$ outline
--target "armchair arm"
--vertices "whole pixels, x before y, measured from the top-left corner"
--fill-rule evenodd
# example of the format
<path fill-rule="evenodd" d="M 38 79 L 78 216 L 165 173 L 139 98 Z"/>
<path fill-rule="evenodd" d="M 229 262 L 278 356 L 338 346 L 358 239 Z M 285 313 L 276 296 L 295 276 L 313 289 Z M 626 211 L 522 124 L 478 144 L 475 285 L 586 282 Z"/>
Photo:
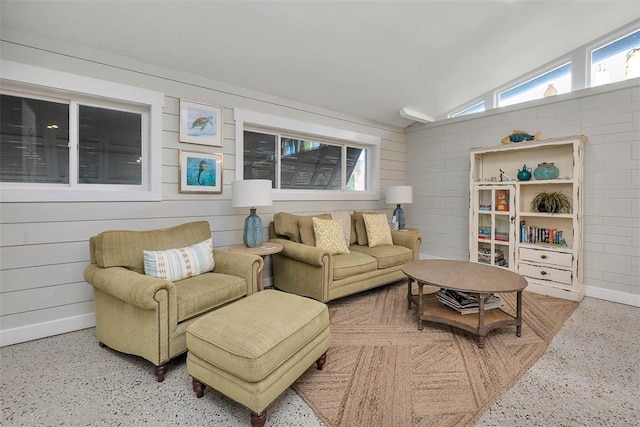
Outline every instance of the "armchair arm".
<path fill-rule="evenodd" d="M 215 263 L 214 272 L 218 273 L 227 274 L 244 278 L 246 280 L 248 288 L 248 295 L 257 292 L 259 277 L 264 267 L 264 262 L 261 256 L 238 252 L 228 251 L 214 248 L 213 252 Z"/>
<path fill-rule="evenodd" d="M 269 241 L 280 243 L 283 245 L 283 249 L 279 254 L 298 261 L 318 267 L 322 267 L 328 264 L 331 257 L 330 253 L 327 250 L 287 240 L 287 239 L 276 238 Z"/>
<path fill-rule="evenodd" d="M 405 232 L 392 230 L 392 239 L 394 245 L 402 246 L 412 250 L 413 252 L 413 259 L 418 261 L 419 257 L 419 252 L 422 241 L 421 237 L 419 233 L 409 232 Z"/>
<path fill-rule="evenodd" d="M 171 281 L 160 279 L 135 272 L 122 267 L 115 267 L 103 268 L 99 267 L 95 264 L 91 264 L 84 270 L 84 279 L 90 284 L 106 293 L 107 293 L 128 303 L 143 309 L 153 309 L 157 307 L 158 301 L 155 297 L 158 291 L 162 290 L 166 290 L 169 297 L 170 304 L 177 304 L 175 296 L 176 291 L 175 286 Z"/>

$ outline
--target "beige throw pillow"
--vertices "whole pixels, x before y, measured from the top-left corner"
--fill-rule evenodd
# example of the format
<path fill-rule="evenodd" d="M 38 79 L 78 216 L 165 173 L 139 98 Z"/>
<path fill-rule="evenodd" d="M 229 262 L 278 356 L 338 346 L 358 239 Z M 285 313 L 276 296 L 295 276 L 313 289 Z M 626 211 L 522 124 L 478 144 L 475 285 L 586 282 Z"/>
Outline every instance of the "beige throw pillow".
<path fill-rule="evenodd" d="M 315 235 L 315 246 L 326 250 L 333 254 L 346 254 L 351 253 L 346 245 L 342 227 L 342 222 L 339 220 L 326 220 L 313 217 L 313 227 Z"/>
<path fill-rule="evenodd" d="M 387 216 L 384 214 L 363 214 L 363 217 L 365 225 L 369 247 L 373 247 L 385 245 L 393 245 L 392 237 L 390 227 L 388 223 Z"/>

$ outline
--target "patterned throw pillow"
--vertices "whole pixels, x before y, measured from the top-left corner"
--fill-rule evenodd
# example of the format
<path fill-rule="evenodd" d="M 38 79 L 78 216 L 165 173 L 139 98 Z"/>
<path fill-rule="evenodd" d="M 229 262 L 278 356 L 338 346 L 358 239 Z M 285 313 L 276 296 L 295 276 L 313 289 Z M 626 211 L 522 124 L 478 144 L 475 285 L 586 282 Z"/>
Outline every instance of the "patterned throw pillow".
<path fill-rule="evenodd" d="M 368 247 L 373 247 L 385 245 L 393 245 L 391 232 L 387 217 L 385 214 L 363 214 L 363 218 L 365 224 L 368 242 Z"/>
<path fill-rule="evenodd" d="M 212 271 L 216 265 L 213 256 L 213 250 L 212 239 L 210 238 L 192 246 L 176 249 L 170 249 L 163 251 L 144 251 L 144 266 L 145 274 L 167 280 L 175 281 L 207 272 Z"/>
<path fill-rule="evenodd" d="M 326 220 L 313 217 L 313 227 L 315 235 L 316 244 L 315 246 L 326 250 L 333 254 L 346 254 L 351 253 L 346 245 L 342 227 L 342 222 L 339 220 Z"/>

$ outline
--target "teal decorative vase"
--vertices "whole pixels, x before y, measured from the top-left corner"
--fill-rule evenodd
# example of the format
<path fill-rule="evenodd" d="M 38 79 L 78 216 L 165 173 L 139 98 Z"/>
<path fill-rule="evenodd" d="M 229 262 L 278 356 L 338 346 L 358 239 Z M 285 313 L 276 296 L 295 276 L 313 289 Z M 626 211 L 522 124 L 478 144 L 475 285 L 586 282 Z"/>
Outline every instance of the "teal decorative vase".
<path fill-rule="evenodd" d="M 252 248 L 261 246 L 264 240 L 263 235 L 263 228 L 261 219 L 256 213 L 256 208 L 250 208 L 250 214 L 245 220 L 243 234 L 243 243 L 248 247 L 252 247 Z"/>
<path fill-rule="evenodd" d="M 526 164 L 524 164 L 522 169 L 519 169 L 518 172 L 517 177 L 519 181 L 529 181 L 531 178 L 531 168 L 527 168 Z"/>
<path fill-rule="evenodd" d="M 402 231 L 405 227 L 405 214 L 399 203 L 396 208 L 393 212 L 393 214 L 396 218 L 398 225 L 398 229 Z"/>
<path fill-rule="evenodd" d="M 557 167 L 555 167 L 554 163 L 549 163 L 545 162 L 538 164 L 537 168 L 535 169 L 533 174 L 536 180 L 545 180 L 556 179 L 559 175 L 559 171 Z"/>

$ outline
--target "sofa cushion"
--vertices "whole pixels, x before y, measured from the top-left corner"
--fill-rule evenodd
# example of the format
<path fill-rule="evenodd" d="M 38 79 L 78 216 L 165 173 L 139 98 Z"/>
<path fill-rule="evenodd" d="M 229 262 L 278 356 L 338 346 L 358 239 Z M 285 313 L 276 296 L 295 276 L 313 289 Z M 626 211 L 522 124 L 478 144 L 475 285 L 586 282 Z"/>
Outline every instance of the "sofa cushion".
<path fill-rule="evenodd" d="M 175 282 L 177 299 L 178 322 L 184 321 L 240 298 L 247 294 L 247 286 L 246 282 L 243 278 L 226 274 L 214 273 L 205 273 L 197 276 L 191 277 Z"/>
<path fill-rule="evenodd" d="M 313 227 L 312 219 L 314 216 L 322 219 L 331 219 L 328 214 L 322 214 L 306 216 L 291 214 L 283 212 L 279 212 L 274 215 L 274 229 L 276 234 L 278 235 L 287 237 L 289 240 L 311 246 L 315 246 L 315 237 Z"/>
<path fill-rule="evenodd" d="M 98 266 L 103 268 L 114 267 L 124 267 L 144 275 L 144 256 L 143 251 L 147 250 L 156 251 L 189 246 L 211 237 L 210 227 L 208 221 L 196 221 L 168 228 L 143 231 L 114 230 L 103 232 L 91 238 L 93 252 L 92 257 Z"/>
<path fill-rule="evenodd" d="M 349 254 L 341 254 L 333 256 L 333 279 L 338 280 L 350 277 L 356 275 L 376 270 L 377 266 L 377 262 L 376 259 L 364 253 L 351 251 Z"/>
<path fill-rule="evenodd" d="M 387 218 L 385 214 L 363 214 L 369 247 L 373 247 L 385 245 L 393 245 L 393 242 L 390 227 Z"/>
<path fill-rule="evenodd" d="M 356 230 L 357 240 L 357 245 L 368 245 L 368 240 L 366 231 L 366 227 L 364 221 L 363 214 L 367 213 L 368 214 L 376 214 L 376 212 L 369 212 L 355 211 L 353 215 Z"/>
<path fill-rule="evenodd" d="M 377 268 L 380 269 L 401 265 L 408 262 L 413 261 L 413 252 L 411 249 L 401 246 L 396 245 L 390 246 L 387 245 L 374 247 L 355 245 L 350 246 L 352 253 L 359 253 L 366 254 L 374 258 L 377 262 Z"/>
<path fill-rule="evenodd" d="M 350 252 L 345 241 L 342 223 L 340 220 L 326 220 L 315 217 L 312 220 L 316 243 L 315 246 L 326 250 L 332 254 L 344 254 Z"/>
<path fill-rule="evenodd" d="M 184 248 L 170 249 L 163 251 L 143 251 L 144 255 L 144 266 L 145 274 L 166 280 L 175 281 L 207 272 L 212 271 L 215 266 L 212 239 L 210 238 L 202 242 Z"/>
<path fill-rule="evenodd" d="M 336 211 L 332 212 L 328 212 L 332 220 L 337 220 L 341 221 L 342 228 L 346 245 L 347 247 L 352 244 L 351 240 L 352 220 L 351 213 L 348 211 Z"/>

